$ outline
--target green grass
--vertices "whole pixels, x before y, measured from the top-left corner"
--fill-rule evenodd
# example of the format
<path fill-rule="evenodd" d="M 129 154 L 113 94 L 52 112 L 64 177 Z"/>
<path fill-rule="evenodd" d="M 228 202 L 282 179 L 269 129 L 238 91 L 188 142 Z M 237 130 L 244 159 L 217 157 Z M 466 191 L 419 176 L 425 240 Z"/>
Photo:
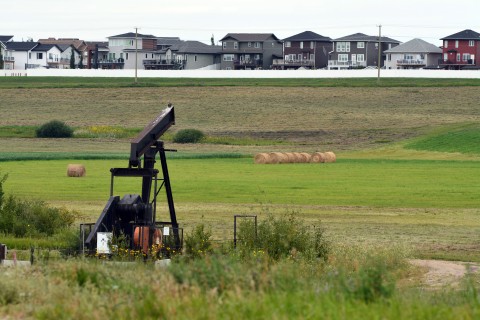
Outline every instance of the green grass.
<path fill-rule="evenodd" d="M 376 78 L 327 78 L 305 79 L 298 78 L 288 79 L 234 79 L 230 78 L 216 79 L 194 78 L 140 78 L 138 84 L 134 83 L 133 78 L 68 77 L 0 77 L 0 88 L 113 88 L 136 87 L 201 87 L 224 86 L 239 86 L 243 87 L 247 86 L 288 87 L 441 87 L 464 86 L 480 86 L 480 79 L 447 79 L 413 78 L 382 78 L 379 84 Z"/>
<path fill-rule="evenodd" d="M 474 124 L 470 124 L 459 126 L 437 129 L 436 132 L 424 137 L 419 138 L 412 142 L 406 144 L 404 148 L 418 150 L 423 150 L 439 152 L 459 153 L 468 154 L 473 154 L 480 155 L 480 124 L 476 123 Z"/>
<path fill-rule="evenodd" d="M 342 159 L 334 164 L 307 164 L 255 165 L 251 158 L 172 159 L 169 163 L 171 180 L 175 191 L 175 197 L 179 202 L 249 204 L 262 202 L 275 204 L 298 205 L 359 206 L 411 208 L 480 208 L 479 187 L 477 179 L 480 174 L 480 162 L 474 161 L 352 160 Z M 109 168 L 114 167 L 125 167 L 128 161 L 110 160 L 82 160 L 87 169 L 87 177 L 82 179 L 74 179 L 66 177 L 67 160 L 4 162 L 0 165 L 1 170 L 10 176 L 5 186 L 6 191 L 20 196 L 33 197 L 47 201 L 90 200 L 105 199 L 109 188 Z M 124 192 L 137 190 L 136 182 L 126 179 Z"/>
<path fill-rule="evenodd" d="M 14 137 L 19 138 L 31 138 L 35 137 L 36 133 L 35 131 L 37 127 L 35 126 L 14 125 L 10 126 L 0 126 L 0 138 L 6 138 L 6 137 L 10 138 Z"/>

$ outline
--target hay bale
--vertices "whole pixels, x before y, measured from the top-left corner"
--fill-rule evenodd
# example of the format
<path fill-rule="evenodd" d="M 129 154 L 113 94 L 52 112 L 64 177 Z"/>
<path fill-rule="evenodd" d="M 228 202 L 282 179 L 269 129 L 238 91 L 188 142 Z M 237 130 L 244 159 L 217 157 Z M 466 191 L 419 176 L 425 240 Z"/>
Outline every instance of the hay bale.
<path fill-rule="evenodd" d="M 336 162 L 336 156 L 333 152 L 329 151 L 327 152 L 325 152 L 326 159 L 325 160 L 326 163 L 332 163 Z"/>
<path fill-rule="evenodd" d="M 287 156 L 287 162 L 290 163 L 296 163 L 297 158 L 296 157 L 294 154 L 294 153 L 289 152 L 284 154 Z"/>
<path fill-rule="evenodd" d="M 295 163 L 299 163 L 303 162 L 304 158 L 304 156 L 302 156 L 302 154 L 298 152 L 294 152 L 293 154 L 295 157 Z"/>
<path fill-rule="evenodd" d="M 314 163 L 324 163 L 326 158 L 326 155 L 324 153 L 320 152 L 316 152 L 311 155 L 311 162 Z"/>
<path fill-rule="evenodd" d="M 279 152 L 272 152 L 268 154 L 271 157 L 272 161 L 271 163 L 285 163 L 288 161 L 288 157 L 286 154 Z"/>
<path fill-rule="evenodd" d="M 309 163 L 311 160 L 311 154 L 303 152 L 302 154 L 301 152 L 301 154 L 303 158 L 303 162 L 305 163 Z"/>
<path fill-rule="evenodd" d="M 257 164 L 267 164 L 271 163 L 271 158 L 268 153 L 259 153 L 255 155 L 254 159 L 254 163 Z"/>
<path fill-rule="evenodd" d="M 67 176 L 70 177 L 84 177 L 86 174 L 86 170 L 84 165 L 80 164 L 68 164 L 67 169 Z"/>

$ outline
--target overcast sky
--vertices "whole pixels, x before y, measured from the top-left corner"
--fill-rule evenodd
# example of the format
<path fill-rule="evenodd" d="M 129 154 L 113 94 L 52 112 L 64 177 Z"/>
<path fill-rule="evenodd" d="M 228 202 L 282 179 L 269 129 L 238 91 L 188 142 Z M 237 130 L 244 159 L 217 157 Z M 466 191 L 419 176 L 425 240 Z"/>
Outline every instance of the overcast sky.
<path fill-rule="evenodd" d="M 309 30 L 333 39 L 359 32 L 371 35 L 378 35 L 378 25 L 382 24 L 382 35 L 404 42 L 417 37 L 437 45 L 441 45 L 441 38 L 468 28 L 480 32 L 480 20 L 478 16 L 480 5 L 480 0 L 466 0 L 455 2 L 439 0 L 399 1 L 375 0 L 360 1 L 356 0 L 331 1 L 313 0 L 294 1 L 250 0 L 230 1 L 218 0 L 184 0 L 180 1 L 146 0 L 125 1 L 119 0 L 87 0 L 77 1 L 55 0 L 12 0 L 3 6 L 0 21 L 0 35 L 13 35 L 15 41 L 52 37 L 59 38 L 78 38 L 89 41 L 106 41 L 106 37 L 135 31 L 135 27 L 139 27 L 139 33 L 160 36 L 177 36 L 184 40 L 196 40 L 209 43 L 213 33 L 216 42 L 228 33 L 273 33 L 281 39 Z"/>

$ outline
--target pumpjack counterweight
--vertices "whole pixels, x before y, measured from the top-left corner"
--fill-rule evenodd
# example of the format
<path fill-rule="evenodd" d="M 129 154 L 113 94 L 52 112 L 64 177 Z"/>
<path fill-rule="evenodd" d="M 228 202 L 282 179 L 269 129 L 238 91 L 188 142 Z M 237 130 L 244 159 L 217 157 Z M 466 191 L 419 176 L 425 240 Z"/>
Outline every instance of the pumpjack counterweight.
<path fill-rule="evenodd" d="M 110 197 L 103 211 L 95 224 L 85 224 L 81 225 L 82 234 L 85 234 L 85 228 L 88 227 L 88 236 L 82 240 L 84 249 L 93 252 L 97 249 L 100 238 L 99 234 L 104 233 L 114 237 L 124 235 L 129 241 L 131 249 L 139 248 L 147 255 L 151 246 L 167 242 L 170 249 L 178 251 L 182 249 L 183 237 L 183 230 L 179 228 L 176 216 L 167 163 L 164 145 L 159 139 L 175 122 L 174 107 L 170 105 L 165 109 L 140 132 L 131 142 L 129 164 L 127 168 L 111 168 L 111 177 Z M 116 177 L 127 177 L 140 178 L 142 182 L 141 194 L 128 194 L 121 197 L 114 195 L 114 183 Z M 165 189 L 169 212 L 169 221 L 157 221 L 156 205 L 159 192 L 162 188 Z M 162 170 L 155 169 L 156 157 L 158 153 Z"/>

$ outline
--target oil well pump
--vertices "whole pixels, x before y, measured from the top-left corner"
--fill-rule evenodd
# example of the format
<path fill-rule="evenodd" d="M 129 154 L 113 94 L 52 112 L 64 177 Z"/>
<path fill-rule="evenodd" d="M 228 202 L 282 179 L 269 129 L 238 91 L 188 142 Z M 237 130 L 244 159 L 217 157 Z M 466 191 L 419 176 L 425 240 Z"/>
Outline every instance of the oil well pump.
<path fill-rule="evenodd" d="M 131 141 L 130 159 L 127 168 L 111 168 L 110 197 L 96 223 L 83 224 L 80 226 L 82 249 L 91 252 L 110 253 L 107 244 L 114 237 L 122 236 L 128 242 L 129 248 L 142 250 L 146 255 L 150 246 L 168 242 L 169 249 L 176 250 L 181 250 L 183 239 L 183 230 L 179 227 L 176 217 L 166 158 L 166 151 L 176 151 L 164 149 L 164 143 L 158 139 L 175 123 L 174 107 L 170 104 Z M 129 177 L 141 179 L 141 194 L 126 194 L 121 198 L 114 194 L 114 183 L 116 177 Z M 165 189 L 170 221 L 157 221 L 157 198 L 161 189 Z M 155 168 L 157 154 L 158 154 L 161 166 L 161 171 Z"/>

